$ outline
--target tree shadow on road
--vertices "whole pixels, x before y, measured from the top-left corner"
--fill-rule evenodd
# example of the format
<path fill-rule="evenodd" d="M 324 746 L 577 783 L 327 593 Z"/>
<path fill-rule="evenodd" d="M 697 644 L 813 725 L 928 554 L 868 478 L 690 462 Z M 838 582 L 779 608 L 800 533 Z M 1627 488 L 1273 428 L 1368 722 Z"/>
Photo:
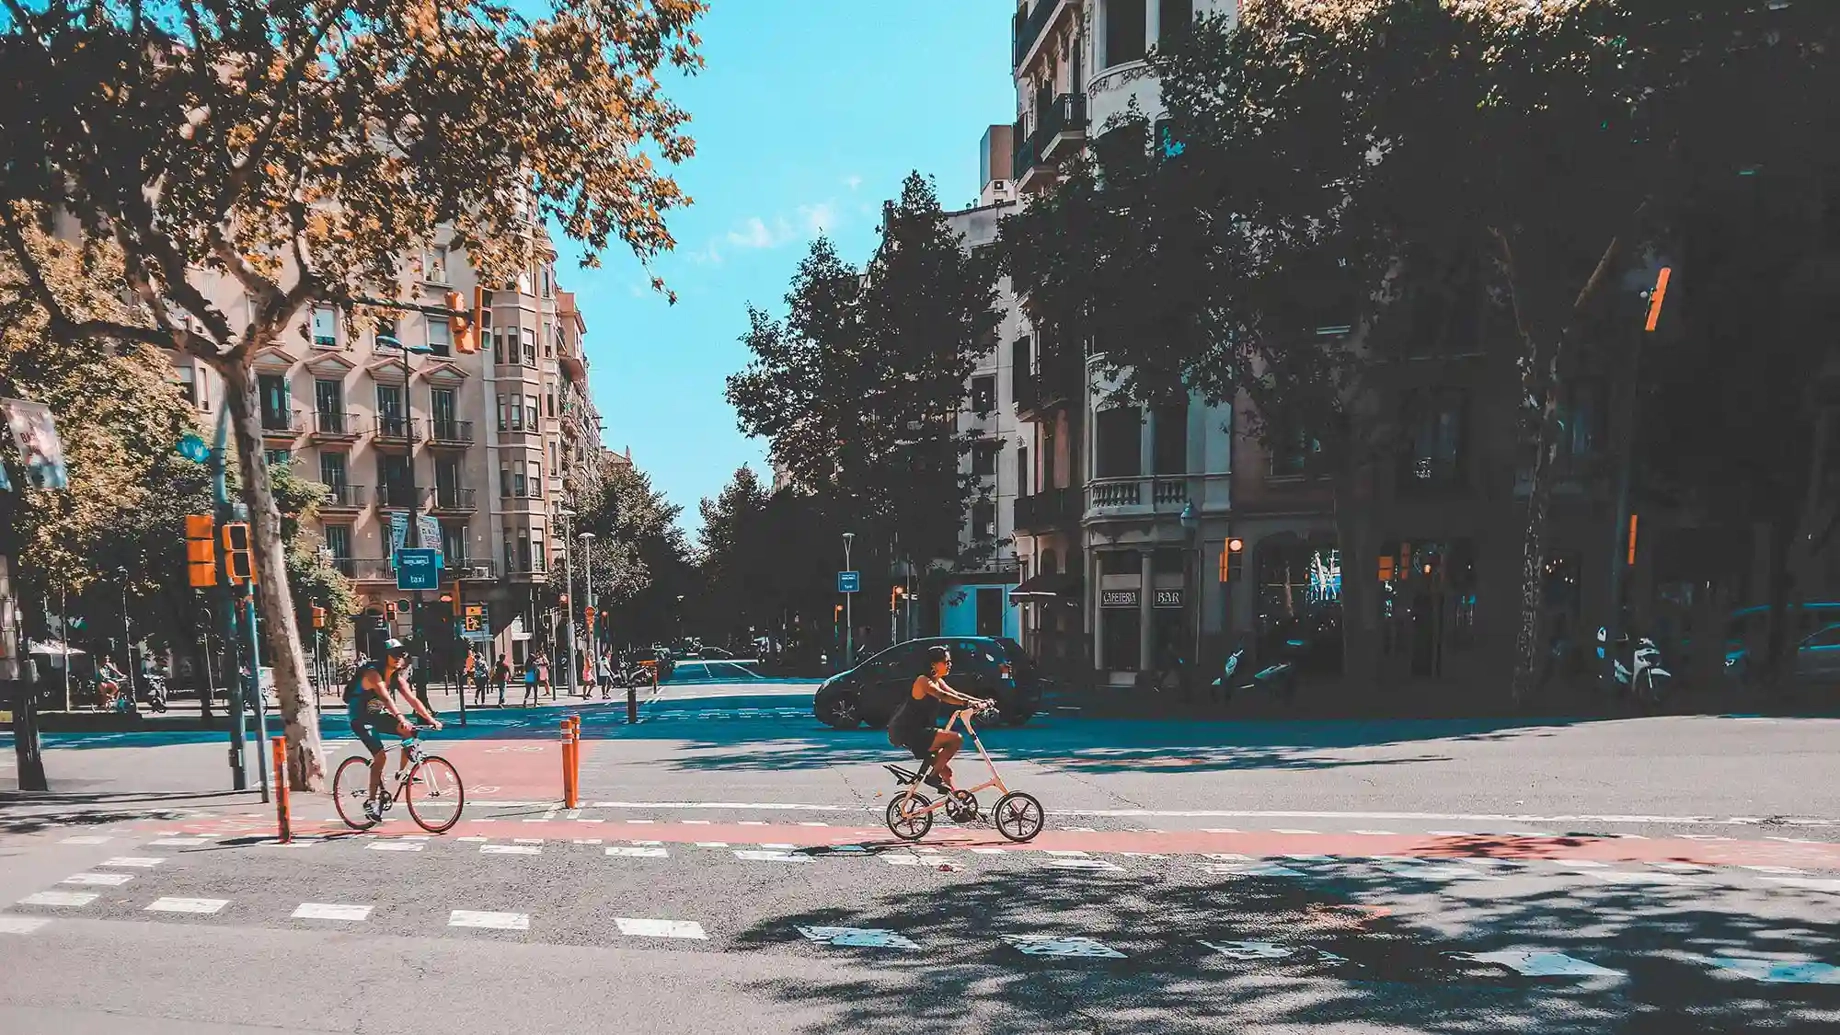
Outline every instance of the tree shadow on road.
<path fill-rule="evenodd" d="M 915 866 L 912 889 L 841 909 L 811 909 L 764 919 L 740 936 L 741 945 L 767 948 L 803 943 L 796 926 L 886 927 L 918 943 L 918 951 L 810 946 L 803 951 L 847 956 L 868 967 L 838 967 L 835 980 L 763 980 L 753 991 L 786 1003 L 832 1007 L 819 1031 L 1189 1032 L 1285 1030 L 1536 1031 L 1541 1033 L 1831 1031 L 1840 1023 L 1840 986 L 1762 983 L 1711 965 L 1707 958 L 1820 958 L 1835 951 L 1840 925 L 1791 917 L 1801 904 L 1791 899 L 1774 919 L 1749 913 L 1702 888 L 1647 888 L 1543 881 L 1519 893 L 1475 894 L 1480 882 L 1417 879 L 1324 863 L 1302 877 L 1199 877 L 1002 870 L 952 874 Z M 1530 977 L 1474 954 L 1537 949 L 1599 964 L 1615 974 Z M 1068 958 L 1023 954 L 1004 937 L 1091 937 L 1123 958 Z"/>

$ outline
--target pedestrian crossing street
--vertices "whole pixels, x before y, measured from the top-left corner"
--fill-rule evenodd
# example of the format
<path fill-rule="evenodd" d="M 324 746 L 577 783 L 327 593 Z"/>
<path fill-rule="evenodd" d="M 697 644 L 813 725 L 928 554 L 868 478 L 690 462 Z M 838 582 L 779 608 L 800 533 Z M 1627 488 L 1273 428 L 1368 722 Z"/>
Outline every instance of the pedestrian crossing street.
<path fill-rule="evenodd" d="M 1781 866 L 1713 867 L 1692 864 L 1371 856 L 1118 853 L 859 841 L 800 847 L 787 842 L 668 842 L 646 838 L 352 835 L 277 841 L 154 831 L 74 835 L 63 842 L 115 853 L 0 909 L 0 937 L 41 937 L 64 918 L 368 930 L 381 934 L 432 937 L 504 937 L 736 951 L 803 945 L 805 951 L 962 955 L 980 951 L 999 964 L 1062 960 L 1068 965 L 1134 960 L 1340 972 L 1354 980 L 1369 966 L 1336 930 L 1360 931 L 1429 894 L 1454 907 L 1545 887 L 1600 889 L 1676 905 L 1725 892 L 1796 896 L 1775 913 L 1840 905 L 1840 878 Z M 1179 930 L 1152 916 L 1122 928 L 1073 910 L 1014 931 L 998 926 L 946 943 L 937 931 L 907 928 L 883 915 L 789 916 L 761 923 L 717 905 L 729 885 L 819 872 L 849 888 L 873 889 L 878 880 L 944 882 L 999 877 L 1075 882 L 1086 898 L 1102 903 L 1151 881 L 1188 881 L 1255 898 L 1335 890 L 1303 911 L 1309 923 L 1279 925 L 1226 909 L 1197 928 Z M 1500 944 L 1487 938 L 1441 945 L 1432 964 L 1464 980 L 1560 979 L 1614 984 L 1655 960 L 1630 959 L 1626 947 L 1583 951 L 1575 944 Z M 1703 976 L 1766 985 L 1840 985 L 1840 967 L 1760 936 L 1756 947 L 1699 952 L 1691 944 L 1659 945 L 1645 955 L 1693 968 Z M 650 897 L 629 893 L 722 867 L 690 897 L 658 915 L 610 915 L 585 926 L 581 906 L 545 901 L 544 883 L 558 873 L 573 877 L 590 896 L 603 887 L 623 912 Z M 208 867 L 242 869 L 239 853 L 255 853 L 254 864 L 284 859 L 311 866 L 309 880 L 233 885 Z M 438 901 L 412 906 L 390 896 L 419 866 L 448 867 L 467 857 L 464 882 L 443 882 Z M 374 880 L 375 852 L 405 859 L 391 879 Z M 277 888 L 313 887 L 312 899 L 288 900 Z M 507 889 L 525 888 L 539 902 L 512 904 Z M 365 875 L 363 880 L 328 879 L 334 874 Z"/>

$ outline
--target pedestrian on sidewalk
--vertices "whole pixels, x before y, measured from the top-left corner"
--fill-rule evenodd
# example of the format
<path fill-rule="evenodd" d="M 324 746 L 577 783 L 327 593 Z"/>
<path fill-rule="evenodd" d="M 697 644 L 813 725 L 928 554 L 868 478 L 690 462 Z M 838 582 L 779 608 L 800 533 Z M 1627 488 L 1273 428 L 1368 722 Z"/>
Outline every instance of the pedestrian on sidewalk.
<path fill-rule="evenodd" d="M 475 706 L 483 706 L 490 678 L 490 671 L 485 656 L 481 654 L 476 654 L 471 657 L 471 662 L 466 673 L 471 679 L 475 688 Z"/>
<path fill-rule="evenodd" d="M 510 672 L 510 667 L 507 654 L 501 653 L 493 667 L 492 678 L 497 690 L 497 707 L 504 708 L 504 700 Z"/>
<path fill-rule="evenodd" d="M 521 705 L 526 707 L 536 705 L 540 702 L 537 662 L 534 655 L 526 660 L 522 676 L 524 687 L 524 699 Z"/>
<path fill-rule="evenodd" d="M 536 656 L 535 662 L 539 687 L 543 690 L 547 690 L 551 701 L 556 700 L 556 692 L 551 680 L 549 660 L 546 653 L 540 651 Z"/>

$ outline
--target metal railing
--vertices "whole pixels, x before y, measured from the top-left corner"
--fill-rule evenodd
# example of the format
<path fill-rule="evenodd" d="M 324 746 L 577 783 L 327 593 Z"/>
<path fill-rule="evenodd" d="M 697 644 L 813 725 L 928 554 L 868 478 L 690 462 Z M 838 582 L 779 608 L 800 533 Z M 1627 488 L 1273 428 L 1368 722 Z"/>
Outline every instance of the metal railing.
<path fill-rule="evenodd" d="M 384 483 L 377 486 L 376 502 L 379 507 L 408 509 L 413 509 L 416 504 L 416 495 L 407 484 Z"/>
<path fill-rule="evenodd" d="M 315 435 L 342 437 L 355 437 L 360 431 L 359 417 L 354 413 L 331 411 L 315 411 L 312 430 Z"/>
<path fill-rule="evenodd" d="M 303 420 L 297 413 L 263 410 L 260 414 L 261 431 L 266 435 L 282 434 L 291 435 L 297 434 L 304 430 Z"/>
<path fill-rule="evenodd" d="M 476 490 L 451 486 L 437 486 L 428 493 L 429 506 L 435 509 L 472 511 L 476 509 Z"/>
<path fill-rule="evenodd" d="M 322 505 L 323 508 L 358 509 L 366 505 L 368 487 L 343 483 L 334 483 L 327 486 L 328 494 Z"/>
<path fill-rule="evenodd" d="M 1056 10 L 1063 0 L 1038 0 L 1033 8 L 1026 15 L 1019 9 L 1012 19 L 1012 68 L 1019 68 L 1025 57 L 1051 21 Z"/>
<path fill-rule="evenodd" d="M 1036 134 L 1035 150 L 1038 158 L 1044 160 L 1051 157 L 1057 141 L 1065 134 L 1070 138 L 1075 134 L 1083 135 L 1088 125 L 1086 97 L 1082 92 L 1058 95 L 1041 113 Z"/>
<path fill-rule="evenodd" d="M 410 417 L 380 415 L 376 419 L 376 435 L 378 439 L 413 442 L 419 440 L 419 419 Z"/>
<path fill-rule="evenodd" d="M 435 419 L 430 422 L 430 442 L 436 444 L 470 445 L 474 442 L 473 422 L 447 419 Z"/>
<path fill-rule="evenodd" d="M 353 569 L 351 577 L 360 581 L 395 581 L 394 567 L 388 558 L 354 558 L 349 560 Z"/>
<path fill-rule="evenodd" d="M 1014 528 L 1019 531 L 1042 530 L 1077 526 L 1080 520 L 1082 499 L 1080 489 L 1048 489 L 1036 494 L 1016 498 L 1014 512 Z"/>

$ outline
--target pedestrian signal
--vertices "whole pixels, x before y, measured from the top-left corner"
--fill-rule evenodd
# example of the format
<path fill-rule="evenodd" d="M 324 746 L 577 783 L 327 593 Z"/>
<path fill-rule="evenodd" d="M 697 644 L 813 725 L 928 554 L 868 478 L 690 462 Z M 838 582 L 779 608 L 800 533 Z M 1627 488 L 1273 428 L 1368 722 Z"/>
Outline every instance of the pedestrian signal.
<path fill-rule="evenodd" d="M 255 585 L 256 577 L 249 525 L 245 522 L 230 522 L 222 526 L 225 573 L 231 585 Z"/>
<path fill-rule="evenodd" d="M 312 621 L 314 629 L 323 629 L 326 624 L 326 612 L 325 608 L 318 605 L 313 605 L 311 609 L 312 615 Z"/>
<path fill-rule="evenodd" d="M 185 521 L 189 586 L 197 587 L 210 587 L 217 585 L 214 520 L 210 515 L 187 515 Z"/>

